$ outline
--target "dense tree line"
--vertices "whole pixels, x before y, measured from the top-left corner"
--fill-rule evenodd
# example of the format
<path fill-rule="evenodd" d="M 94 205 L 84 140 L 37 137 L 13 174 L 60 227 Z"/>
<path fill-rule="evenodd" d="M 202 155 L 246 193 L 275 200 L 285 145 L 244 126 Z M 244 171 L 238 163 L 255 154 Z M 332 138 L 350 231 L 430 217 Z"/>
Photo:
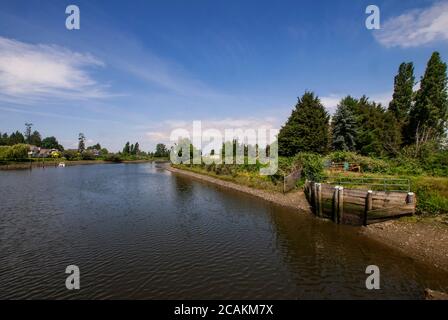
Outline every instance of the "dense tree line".
<path fill-rule="evenodd" d="M 405 148 L 412 149 L 416 157 L 424 146 L 430 144 L 438 149 L 446 145 L 448 113 L 447 76 L 447 65 L 442 61 L 439 52 L 434 52 L 427 63 L 426 70 L 420 81 L 419 89 L 415 91 L 415 80 L 413 63 L 402 63 L 394 80 L 394 91 L 392 100 L 387 108 L 373 101 L 364 96 L 358 99 L 350 96 L 344 97 L 339 103 L 336 111 L 331 120 L 318 98 L 311 92 L 307 92 L 299 99 L 290 117 L 280 131 L 278 138 L 280 155 L 287 156 L 292 156 L 300 152 L 306 152 L 325 153 L 331 150 L 352 151 L 369 156 L 385 156 L 394 157 Z"/>

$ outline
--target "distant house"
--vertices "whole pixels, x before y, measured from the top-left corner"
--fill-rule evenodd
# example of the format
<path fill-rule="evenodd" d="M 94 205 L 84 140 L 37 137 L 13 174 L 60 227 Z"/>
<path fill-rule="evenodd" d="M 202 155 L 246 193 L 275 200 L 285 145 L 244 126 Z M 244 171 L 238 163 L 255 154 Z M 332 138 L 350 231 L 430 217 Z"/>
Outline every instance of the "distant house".
<path fill-rule="evenodd" d="M 32 145 L 30 146 L 30 150 L 28 153 L 29 156 L 33 158 L 47 158 L 52 156 L 53 154 L 61 152 L 57 149 L 46 149 Z"/>
<path fill-rule="evenodd" d="M 30 148 L 28 154 L 31 157 L 38 157 L 40 149 L 39 147 L 32 145 L 30 145 Z"/>
<path fill-rule="evenodd" d="M 97 149 L 92 149 L 90 150 L 95 157 L 97 157 L 101 155 L 101 151 Z"/>

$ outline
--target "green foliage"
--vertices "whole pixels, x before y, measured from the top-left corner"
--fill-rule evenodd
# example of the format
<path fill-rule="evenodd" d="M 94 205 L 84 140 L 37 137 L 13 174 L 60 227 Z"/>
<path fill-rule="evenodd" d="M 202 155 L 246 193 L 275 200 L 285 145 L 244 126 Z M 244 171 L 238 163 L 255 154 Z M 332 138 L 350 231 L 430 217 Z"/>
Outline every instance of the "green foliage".
<path fill-rule="evenodd" d="M 95 160 L 95 156 L 92 151 L 88 150 L 87 150 L 81 153 L 81 159 L 84 160 Z"/>
<path fill-rule="evenodd" d="M 9 146 L 0 146 L 0 160 L 17 161 L 25 160 L 28 158 L 29 146 L 30 145 L 24 144 L 15 144 L 17 145 Z"/>
<path fill-rule="evenodd" d="M 414 74 L 414 67 L 412 62 L 410 63 L 402 63 L 399 67 L 398 73 L 395 77 L 394 84 L 394 89 L 393 98 L 389 105 L 389 110 L 393 115 L 398 122 L 403 125 L 408 122 L 408 118 L 412 103 L 413 97 L 413 88 L 415 79 Z"/>
<path fill-rule="evenodd" d="M 8 145 L 12 146 L 18 144 L 23 144 L 25 143 L 25 139 L 23 134 L 18 131 L 17 131 L 13 133 L 9 136 L 8 143 Z"/>
<path fill-rule="evenodd" d="M 59 144 L 58 140 L 53 136 L 49 137 L 46 137 L 46 138 L 42 140 L 41 145 L 42 148 L 49 149 L 56 149 L 62 151 L 64 150 L 63 146 Z"/>
<path fill-rule="evenodd" d="M 117 163 L 122 162 L 122 157 L 121 159 L 120 155 L 116 154 L 109 154 L 104 157 L 105 162 L 106 161 L 113 162 Z"/>
<path fill-rule="evenodd" d="M 122 152 L 124 154 L 130 154 L 130 150 L 131 151 L 129 140 L 125 145 Z"/>
<path fill-rule="evenodd" d="M 301 152 L 296 155 L 293 160 L 293 163 L 302 168 L 302 177 L 317 182 L 322 181 L 325 175 L 324 172 L 323 158 L 320 155 L 312 153 Z"/>
<path fill-rule="evenodd" d="M 76 150 L 67 150 L 63 151 L 63 157 L 70 161 L 75 160 L 80 160 L 81 158 L 81 157 L 80 153 Z"/>
<path fill-rule="evenodd" d="M 156 150 L 154 154 L 155 157 L 169 157 L 170 153 L 171 152 L 167 149 L 165 144 L 160 143 L 156 145 Z"/>
<path fill-rule="evenodd" d="M 422 214 L 427 214 L 431 215 L 438 214 L 448 214 L 448 180 L 445 178 L 422 178 L 411 178 L 411 184 L 412 190 L 416 193 L 417 199 L 417 213 Z"/>
<path fill-rule="evenodd" d="M 357 127 L 358 129 L 356 141 L 356 150 L 363 155 L 383 155 L 382 127 L 384 122 L 384 110 L 381 105 L 374 102 L 370 102 L 366 96 L 363 96 L 355 105 L 351 106 L 354 115 L 357 122 Z"/>
<path fill-rule="evenodd" d="M 306 92 L 299 100 L 291 115 L 284 126 L 280 130 L 278 137 L 279 154 L 282 156 L 293 156 L 299 152 L 309 152 L 324 153 L 328 151 L 329 133 L 329 116 L 319 99 L 311 92 Z"/>
<path fill-rule="evenodd" d="M 85 151 L 85 142 L 86 138 L 84 134 L 83 133 L 79 133 L 78 142 L 78 150 L 81 154 L 82 153 Z"/>
<path fill-rule="evenodd" d="M 352 163 L 359 164 L 363 172 L 381 173 L 385 173 L 389 171 L 390 166 L 388 162 L 383 160 L 360 155 L 353 152 L 336 151 L 331 153 L 324 158 L 328 162 L 333 162 L 337 163 L 346 162 Z"/>
<path fill-rule="evenodd" d="M 41 146 L 41 143 L 42 141 L 40 133 L 38 131 L 34 131 L 30 136 L 28 142 L 31 146 L 32 145 L 39 147 Z"/>
<path fill-rule="evenodd" d="M 434 52 L 428 62 L 425 73 L 421 80 L 420 87 L 416 95 L 415 103 L 410 114 L 410 125 L 409 130 L 411 141 L 419 144 L 420 140 L 426 141 L 430 139 L 437 139 L 444 136 L 448 119 L 448 104 L 447 81 L 447 65 L 442 61 L 438 52 Z"/>
<path fill-rule="evenodd" d="M 334 150 L 353 151 L 355 148 L 355 143 L 356 135 L 357 131 L 356 120 L 349 106 L 351 97 L 345 97 L 339 104 L 335 114 L 332 119 L 333 133 L 333 141 L 332 145 Z M 345 102 L 349 102 L 346 104 Z"/>

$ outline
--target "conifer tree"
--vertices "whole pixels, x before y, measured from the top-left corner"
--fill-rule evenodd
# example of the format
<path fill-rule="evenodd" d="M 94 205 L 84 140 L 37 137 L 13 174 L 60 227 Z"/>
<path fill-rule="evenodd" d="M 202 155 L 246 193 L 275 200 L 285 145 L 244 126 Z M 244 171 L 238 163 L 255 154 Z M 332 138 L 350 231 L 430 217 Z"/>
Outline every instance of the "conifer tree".
<path fill-rule="evenodd" d="M 448 117 L 447 71 L 447 65 L 442 61 L 438 52 L 434 52 L 428 62 L 425 73 L 421 80 L 420 87 L 416 95 L 415 103 L 410 114 L 410 119 L 409 132 L 411 141 L 419 145 L 431 140 L 437 140 L 445 136 Z"/>
<path fill-rule="evenodd" d="M 302 151 L 309 152 L 324 153 L 328 150 L 329 130 L 329 116 L 319 99 L 311 92 L 307 92 L 299 99 L 296 106 L 286 123 L 281 129 L 278 136 L 279 150 L 279 154 L 285 156 L 292 156 Z"/>
<path fill-rule="evenodd" d="M 351 110 L 347 104 L 345 104 L 345 100 L 351 98 L 349 97 L 342 99 L 338 106 L 335 114 L 332 119 L 333 134 L 332 139 L 332 145 L 334 150 L 351 151 L 355 150 L 356 132 L 356 120 Z"/>

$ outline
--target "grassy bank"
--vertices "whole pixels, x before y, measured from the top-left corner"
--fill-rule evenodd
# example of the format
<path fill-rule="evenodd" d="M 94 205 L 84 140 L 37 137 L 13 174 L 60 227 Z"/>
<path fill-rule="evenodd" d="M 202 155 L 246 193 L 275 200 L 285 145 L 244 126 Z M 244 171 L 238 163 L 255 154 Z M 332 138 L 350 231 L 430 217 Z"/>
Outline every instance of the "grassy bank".
<path fill-rule="evenodd" d="M 234 165 L 214 166 L 186 165 L 182 164 L 176 165 L 172 164 L 171 166 L 175 168 L 201 174 L 222 180 L 257 189 L 278 192 L 282 192 L 283 185 L 278 181 L 274 180 L 268 176 L 263 176 L 252 170 L 246 170 L 242 168 L 236 169 Z"/>

